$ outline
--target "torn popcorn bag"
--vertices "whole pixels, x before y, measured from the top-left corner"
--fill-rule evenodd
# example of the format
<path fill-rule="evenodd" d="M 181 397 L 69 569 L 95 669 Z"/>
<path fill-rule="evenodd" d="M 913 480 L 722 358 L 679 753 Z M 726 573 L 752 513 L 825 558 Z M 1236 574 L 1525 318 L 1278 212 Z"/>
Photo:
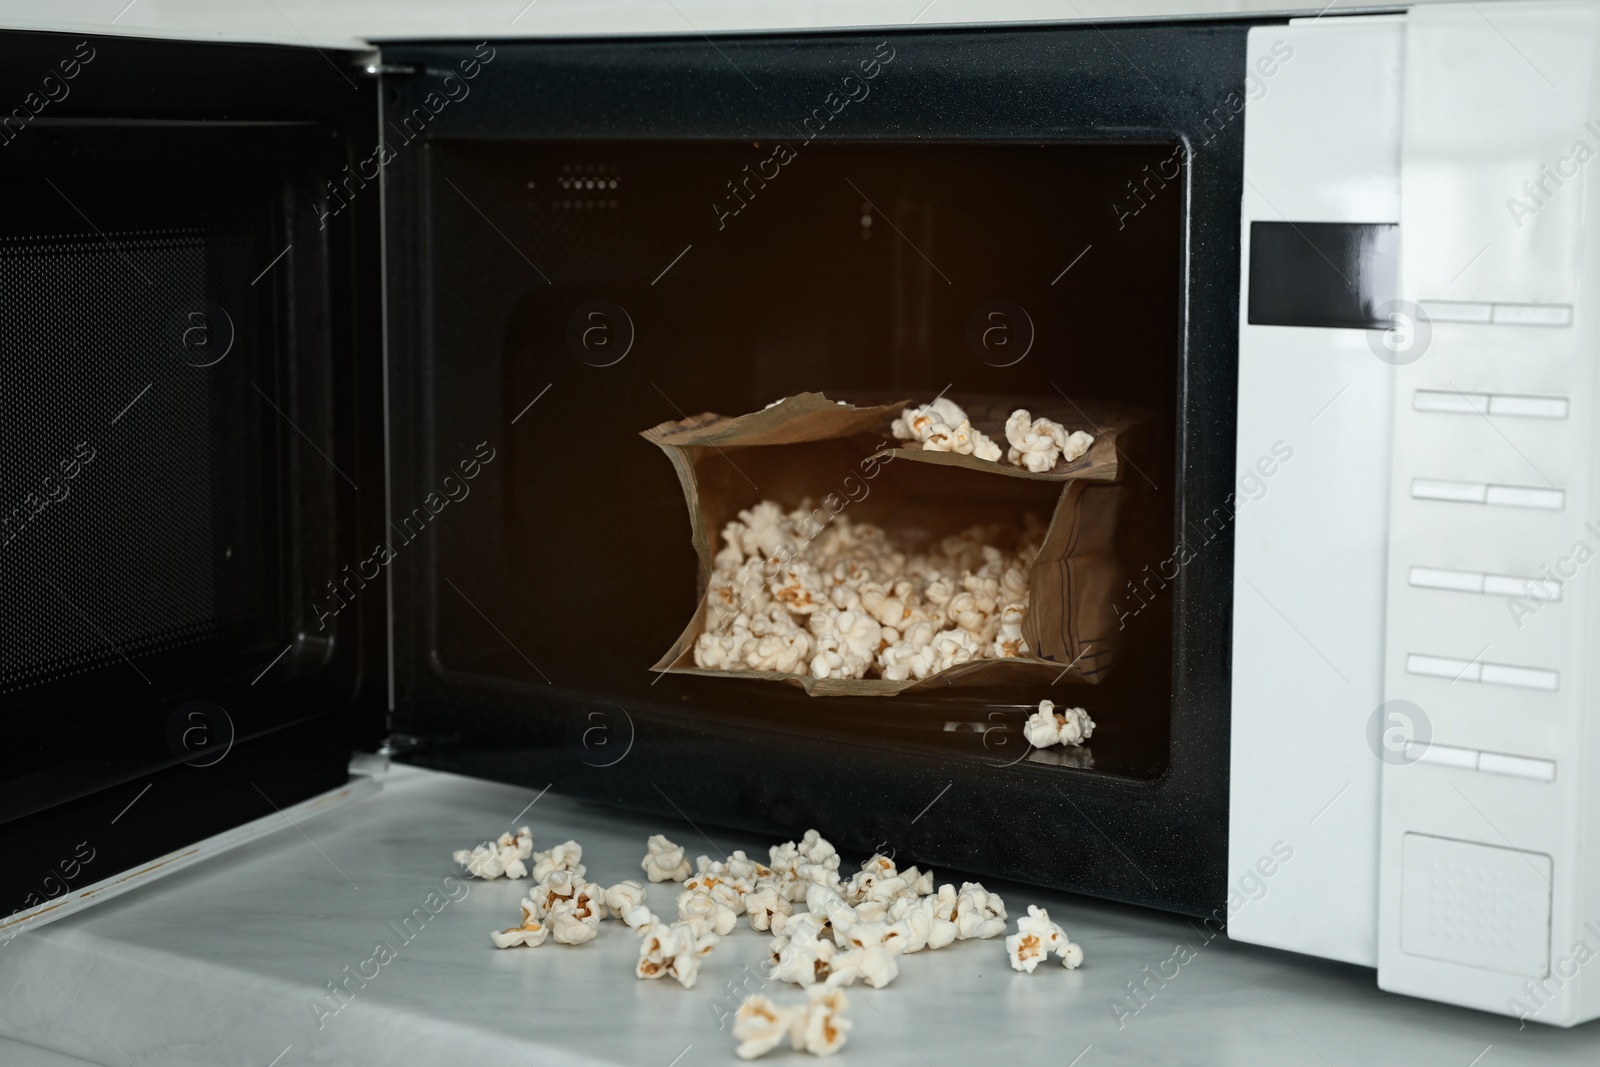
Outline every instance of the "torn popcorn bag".
<path fill-rule="evenodd" d="M 737 418 L 705 414 L 656 426 L 641 435 L 667 453 L 683 485 L 700 572 L 698 606 L 680 637 L 652 669 L 672 673 L 766 679 L 798 685 L 812 696 L 884 695 L 949 686 L 1097 683 L 1112 666 L 1119 634 L 1113 596 L 1123 581 L 1116 540 L 1125 495 L 1125 453 L 1142 420 L 1134 409 L 1025 399 L 953 398 L 861 406 L 806 392 Z"/>

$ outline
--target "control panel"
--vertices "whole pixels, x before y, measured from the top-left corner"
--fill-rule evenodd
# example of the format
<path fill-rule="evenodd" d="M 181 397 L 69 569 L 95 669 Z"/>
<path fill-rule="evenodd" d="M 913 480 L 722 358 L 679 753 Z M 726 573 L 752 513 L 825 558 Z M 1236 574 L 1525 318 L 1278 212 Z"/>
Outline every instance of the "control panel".
<path fill-rule="evenodd" d="M 1394 369 L 1383 703 L 1395 741 L 1382 769 L 1378 904 L 1378 982 L 1389 990 L 1565 1026 L 1600 1014 L 1600 975 L 1567 966 L 1600 908 L 1583 842 L 1586 812 L 1594 812 L 1592 660 L 1600 530 L 1594 486 L 1596 441 L 1596 184 L 1587 163 L 1600 149 L 1595 73 L 1600 43 L 1600 9 L 1591 4 L 1537 3 L 1427 4 L 1407 12 L 1404 44 L 1398 328 L 1409 340 Z"/>
<path fill-rule="evenodd" d="M 1600 810 L 1594 671 L 1600 594 L 1600 375 L 1600 206 L 1594 197 L 1600 166 L 1600 1 L 1421 4 L 1399 15 L 1302 17 L 1249 33 L 1240 309 L 1229 869 L 1243 873 L 1275 841 L 1294 848 L 1265 895 L 1229 906 L 1230 938 L 1377 967 L 1382 989 L 1561 1026 L 1600 1017 L 1600 950 L 1600 847 L 1582 847 Z M 1254 457 L 1291 451 L 1270 479 L 1250 474 Z"/>

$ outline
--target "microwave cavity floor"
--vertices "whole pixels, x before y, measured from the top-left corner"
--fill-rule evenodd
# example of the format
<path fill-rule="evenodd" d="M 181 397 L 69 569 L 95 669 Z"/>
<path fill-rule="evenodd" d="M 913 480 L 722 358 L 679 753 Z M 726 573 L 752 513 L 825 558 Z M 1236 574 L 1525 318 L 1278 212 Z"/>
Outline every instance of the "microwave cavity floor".
<path fill-rule="evenodd" d="M 506 828 L 534 792 L 420 769 L 395 767 L 377 797 L 257 842 L 0 946 L 0 1061 L 11 1067 L 58 1067 L 77 1062 L 117 1065 L 314 1064 L 645 1064 L 736 1062 L 726 1018 L 746 990 L 758 990 L 767 937 L 741 924 L 707 959 L 694 989 L 633 978 L 638 939 L 613 920 L 587 945 L 495 950 L 487 932 L 514 924 L 528 881 L 458 882 L 449 854 Z M 852 1030 L 837 1063 L 937 1065 L 997 1061 L 1079 1067 L 1126 1065 L 1558 1064 L 1600 1058 L 1600 1027 L 1559 1030 L 1382 993 L 1371 970 L 1232 943 L 1183 917 L 991 881 L 1004 898 L 1013 925 L 1029 904 L 1042 904 L 1085 950 L 1085 966 L 1071 973 L 1051 962 L 1030 976 L 1010 971 L 1001 939 L 964 942 L 903 958 L 900 976 L 885 989 L 850 988 Z M 639 877 L 646 835 L 663 832 L 696 853 L 714 848 L 689 824 L 615 813 L 549 793 L 515 821 L 532 825 L 537 849 L 574 837 L 583 845 L 588 877 L 603 884 Z M 739 848 L 763 858 L 770 841 L 707 826 L 716 850 Z M 670 916 L 677 886 L 652 885 L 651 909 Z M 763 990 L 782 1002 L 800 999 L 798 988 L 768 982 Z M 772 1053 L 771 1062 L 801 1062 L 788 1051 Z"/>

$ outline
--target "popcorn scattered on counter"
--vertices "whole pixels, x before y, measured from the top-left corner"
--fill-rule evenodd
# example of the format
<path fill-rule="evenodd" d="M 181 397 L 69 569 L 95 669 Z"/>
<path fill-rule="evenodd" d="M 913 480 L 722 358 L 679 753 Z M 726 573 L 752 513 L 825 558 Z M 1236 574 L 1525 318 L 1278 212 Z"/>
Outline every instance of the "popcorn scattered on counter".
<path fill-rule="evenodd" d="M 546 914 L 559 903 L 572 900 L 584 885 L 574 873 L 569 871 L 558 871 L 552 873 L 545 879 L 528 891 L 527 897 L 536 904 L 541 915 Z"/>
<path fill-rule="evenodd" d="M 1092 736 L 1095 724 L 1086 711 L 1080 707 L 1068 708 L 1058 712 L 1052 701 L 1046 699 L 1040 701 L 1039 708 L 1024 722 L 1024 737 L 1035 748 L 1047 748 L 1057 744 L 1077 747 Z"/>
<path fill-rule="evenodd" d="M 735 1051 L 740 1059 L 754 1059 L 777 1047 L 803 1017 L 804 1009 L 795 1007 L 780 1007 L 764 994 L 757 994 L 746 999 L 737 1011 L 732 1029 L 733 1036 L 740 1041 Z"/>
<path fill-rule="evenodd" d="M 470 850 L 458 850 L 452 854 L 453 861 L 463 867 L 470 876 L 488 881 L 504 875 L 505 868 L 499 857 L 498 849 L 491 843 L 485 843 Z"/>
<path fill-rule="evenodd" d="M 800 874 L 800 866 L 806 862 L 796 843 L 792 841 L 770 847 L 769 856 L 776 883 L 783 895 L 790 901 L 803 900 L 806 882 Z"/>
<path fill-rule="evenodd" d="M 834 988 L 808 990 L 808 1000 L 803 1025 L 800 1031 L 802 1042 L 795 1042 L 796 1047 L 814 1055 L 830 1055 L 837 1052 L 846 1043 L 846 1034 L 853 1024 L 842 1016 L 848 1006 L 844 991 Z"/>
<path fill-rule="evenodd" d="M 1012 969 L 1032 973 L 1038 964 L 1052 952 L 1058 953 L 1067 969 L 1075 969 L 1081 965 L 1084 957 L 1082 948 L 1070 940 L 1060 926 L 1050 920 L 1046 909 L 1030 905 L 1027 916 L 1018 919 L 1018 933 L 1008 936 L 1005 941 Z"/>
<path fill-rule="evenodd" d="M 650 837 L 647 842 L 647 853 L 640 865 L 650 882 L 683 881 L 689 876 L 693 869 L 682 846 L 677 845 L 664 836 L 658 834 Z"/>
<path fill-rule="evenodd" d="M 896 958 L 905 946 L 898 933 L 882 922 L 870 922 L 862 921 L 851 926 L 845 936 L 850 947 L 847 952 L 849 973 L 874 988 L 882 988 L 899 975 L 899 968 Z"/>
<path fill-rule="evenodd" d="M 759 931 L 769 931 L 774 918 L 778 916 L 787 916 L 793 913 L 793 905 L 787 896 L 773 882 L 762 882 L 752 891 L 745 894 L 743 901 L 752 928 Z"/>
<path fill-rule="evenodd" d="M 956 926 L 956 939 L 961 940 L 976 938 L 990 938 L 1004 933 L 1006 926 L 1006 912 L 1003 902 L 999 896 L 986 890 L 981 883 L 963 883 L 957 897 L 952 918 Z"/>
<path fill-rule="evenodd" d="M 570 870 L 553 871 L 545 880 L 530 890 L 524 905 L 525 920 L 529 915 L 542 920 L 550 935 L 557 943 L 573 945 L 585 943 L 595 937 L 605 909 L 605 889 L 597 884 L 579 882 L 580 875 Z"/>
<path fill-rule="evenodd" d="M 515 838 L 485 845 L 498 863 L 502 847 L 512 850 L 510 858 L 531 858 L 544 875 L 521 902 L 522 922 L 490 934 L 496 948 L 538 947 L 548 940 L 573 946 L 595 939 L 604 916 L 618 918 L 641 938 L 636 977 L 652 980 L 670 975 L 687 989 L 696 985 L 703 960 L 735 926 L 738 913 L 749 914 L 752 928 L 771 933 L 769 976 L 807 988 L 805 1005 L 782 1006 L 761 994 L 742 1003 L 733 1027 L 741 1059 L 759 1057 L 788 1039 L 796 1049 L 823 1056 L 838 1051 L 850 1026 L 843 987 L 858 982 L 880 989 L 898 977 L 901 957 L 961 940 L 995 937 L 1005 932 L 1007 913 L 1002 898 L 975 882 L 934 886 L 933 872 L 910 866 L 900 869 L 891 855 L 875 853 L 849 879 L 840 878 L 838 850 L 815 830 L 769 849 L 770 867 L 737 850 L 723 861 L 698 856 L 692 875 L 682 848 L 661 835 L 651 836 L 642 866 L 654 881 L 683 881 L 676 903 L 679 919 L 667 924 L 647 907 L 645 885 L 630 879 L 607 888 L 583 880 L 582 848 L 573 840 L 541 853 L 531 853 L 531 834 L 524 827 Z M 1054 951 L 1069 969 L 1082 965 L 1084 954 L 1042 908 L 1032 905 L 1005 942 L 1012 968 L 1030 973 Z M 1057 732 L 1086 736 L 1093 723 L 1073 717 L 1074 708 L 1058 717 L 1047 700 L 1040 706 Z"/>
<path fill-rule="evenodd" d="M 907 898 L 903 901 L 907 905 L 899 915 L 891 915 L 892 921 L 885 936 L 885 944 L 901 954 L 912 954 L 928 947 L 935 923 L 931 910 L 919 907 L 915 899 Z M 952 941 L 954 936 L 954 925 L 950 924 Z"/>
<path fill-rule="evenodd" d="M 638 927 L 642 936 L 640 953 L 635 975 L 642 979 L 656 979 L 669 974 L 686 988 L 692 988 L 697 980 L 701 961 L 720 941 L 719 935 L 698 930 L 686 922 L 676 922 L 668 926 L 657 921 Z"/>
<path fill-rule="evenodd" d="M 711 860 L 705 856 L 696 857 L 697 873 L 682 883 L 686 892 L 704 890 L 736 916 L 744 912 L 744 894 L 754 888 L 754 876 L 757 870 L 771 873 L 769 869 L 748 860 L 742 852 L 737 852 L 725 863 Z"/>
<path fill-rule="evenodd" d="M 596 922 L 607 916 L 606 899 L 606 888 L 596 883 L 586 882 L 579 885 L 572 898 L 575 905 L 586 910 L 587 914 L 592 914 Z"/>
<path fill-rule="evenodd" d="M 935 893 L 919 894 L 918 889 L 932 889 L 932 877 L 910 868 L 901 873 L 887 856 L 875 855 L 840 890 L 812 883 L 806 893 L 807 912 L 784 917 L 782 922 L 773 921 L 772 977 L 802 985 L 850 985 L 858 979 L 876 988 L 890 983 L 899 973 L 898 957 L 927 948 L 941 948 L 958 939 L 995 937 L 1005 932 L 1006 914 L 1002 900 L 978 883 L 964 883 L 959 891 L 948 883 Z"/>
<path fill-rule="evenodd" d="M 576 945 L 586 943 L 597 936 L 600 919 L 600 905 L 594 901 L 585 899 L 566 901 L 557 904 L 544 918 L 549 925 L 552 939 L 559 944 Z"/>
<path fill-rule="evenodd" d="M 697 930 L 722 936 L 732 931 L 737 921 L 737 912 L 722 899 L 705 888 L 681 892 L 677 899 L 677 909 L 680 919 L 695 926 Z"/>
<path fill-rule="evenodd" d="M 490 936 L 496 947 L 502 949 L 520 946 L 537 947 L 543 944 L 549 934 L 549 929 L 543 922 L 535 903 L 525 898 L 521 901 L 522 913 L 522 922 L 519 926 L 500 931 L 492 931 Z"/>
<path fill-rule="evenodd" d="M 980 525 L 937 541 L 925 552 L 910 553 L 896 548 L 882 529 L 841 515 L 822 527 L 806 506 L 786 514 L 777 503 L 766 501 L 743 511 L 722 529 L 724 548 L 717 553 L 709 583 L 707 621 L 692 651 L 696 666 L 710 670 L 759 670 L 829 679 L 878 677 L 893 681 L 920 680 L 964 662 L 1029 654 L 1020 632 L 1028 602 L 1031 569 L 1046 532 L 1036 516 L 1028 516 L 1014 552 L 993 545 L 1008 533 L 1001 525 Z"/>
<path fill-rule="evenodd" d="M 875 854 L 862 864 L 862 869 L 843 886 L 840 892 L 845 902 L 859 909 L 862 905 L 876 903 L 884 910 L 902 897 L 915 897 L 932 891 L 932 871 L 922 874 L 914 865 L 900 873 L 891 857 Z"/>
<path fill-rule="evenodd" d="M 646 897 L 644 888 L 638 881 L 626 880 L 606 889 L 604 898 L 607 911 L 612 917 L 623 919 L 629 911 L 645 903 Z"/>
<path fill-rule="evenodd" d="M 732 1035 L 741 1042 L 736 1049 L 736 1055 L 743 1059 L 752 1059 L 773 1050 L 786 1035 L 794 1049 L 817 1055 L 831 1055 L 843 1047 L 852 1022 L 843 1016 L 847 1008 L 846 996 L 842 990 L 825 987 L 809 988 L 806 1005 L 780 1006 L 762 993 L 746 999 L 735 1016 Z"/>
<path fill-rule="evenodd" d="M 1059 926 L 1050 920 L 1046 910 L 1030 905 L 1026 916 L 1020 917 L 1018 921 L 1018 932 L 1007 937 L 1005 943 L 1013 970 L 1032 973 L 1038 964 L 1066 941 L 1066 936 Z"/>
<path fill-rule="evenodd" d="M 807 887 L 805 900 L 809 914 L 819 917 L 823 924 L 819 933 L 830 932 L 843 943 L 839 930 L 857 921 L 857 917 L 853 909 L 844 899 L 835 886 L 813 883 Z"/>
<path fill-rule="evenodd" d="M 499 948 L 521 946 L 538 947 L 549 937 L 562 944 L 580 944 L 593 939 L 605 908 L 605 890 L 597 884 L 581 882 L 573 871 L 556 871 L 538 885 L 532 888 L 521 902 L 522 923 L 517 927 L 491 932 L 491 940 Z"/>
<path fill-rule="evenodd" d="M 787 842 L 770 848 L 769 853 L 773 872 L 779 889 L 788 900 L 795 902 L 804 900 L 808 886 L 815 884 L 835 886 L 839 883 L 838 868 L 840 859 L 834 847 L 816 831 L 808 830 L 800 842 Z"/>
<path fill-rule="evenodd" d="M 741 850 L 735 850 L 723 866 L 723 874 L 726 879 L 739 887 L 741 892 L 749 892 L 761 881 L 770 881 L 776 877 L 772 869 L 756 860 L 751 859 Z"/>
<path fill-rule="evenodd" d="M 533 853 L 532 879 L 537 882 L 544 882 L 557 872 L 569 872 L 580 879 L 587 870 L 581 862 L 582 854 L 581 846 L 575 841 L 569 840 L 549 850 Z"/>
<path fill-rule="evenodd" d="M 529 826 L 518 828 L 515 835 L 505 832 L 494 842 L 486 842 L 470 850 L 457 850 L 452 855 L 453 861 L 464 868 L 471 877 L 487 880 L 503 877 L 519 879 L 527 876 L 528 870 L 524 862 L 532 853 L 532 836 Z"/>
<path fill-rule="evenodd" d="M 771 974 L 776 979 L 804 986 L 820 983 L 836 985 L 853 981 L 855 976 L 852 967 L 859 957 L 853 957 L 834 942 L 817 937 L 809 940 L 791 939 L 778 953 L 778 961 Z"/>
<path fill-rule="evenodd" d="M 811 911 L 792 913 L 788 916 L 774 915 L 771 932 L 775 935 L 773 953 L 775 959 L 778 951 L 786 944 L 794 942 L 806 942 L 818 939 L 825 933 L 831 934 L 832 928 L 827 916 Z"/>
<path fill-rule="evenodd" d="M 496 842 L 504 869 L 504 876 L 511 879 L 521 879 L 529 873 L 523 861 L 531 857 L 532 853 L 533 836 L 529 827 L 523 826 L 518 829 L 514 835 L 508 832 L 501 835 Z"/>
<path fill-rule="evenodd" d="M 803 862 L 800 874 L 806 881 L 818 884 L 827 884 L 830 873 L 833 883 L 838 881 L 837 872 L 841 859 L 833 845 L 813 829 L 807 829 L 800 842 L 793 844 Z"/>
<path fill-rule="evenodd" d="M 954 886 L 946 882 L 934 893 L 921 898 L 918 903 L 931 917 L 931 926 L 927 944 L 928 949 L 939 949 L 947 946 L 957 940 L 959 931 L 954 919 L 958 896 Z"/>

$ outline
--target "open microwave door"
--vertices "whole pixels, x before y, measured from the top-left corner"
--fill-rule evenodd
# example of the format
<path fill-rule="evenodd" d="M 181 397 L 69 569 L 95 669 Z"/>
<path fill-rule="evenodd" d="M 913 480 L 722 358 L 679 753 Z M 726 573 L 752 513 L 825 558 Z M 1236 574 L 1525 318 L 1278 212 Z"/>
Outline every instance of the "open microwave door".
<path fill-rule="evenodd" d="M 0 747 L 0 923 L 65 899 L 81 887 L 159 864 L 176 851 L 345 785 L 352 744 L 376 740 L 383 730 L 385 587 L 344 570 L 383 521 L 382 366 L 377 189 L 347 181 L 373 153 L 377 84 L 357 51 L 14 32 L 0 37 L 0 188 L 8 208 L 0 225 L 0 526 L 0 705 L 4 742 Z"/>

